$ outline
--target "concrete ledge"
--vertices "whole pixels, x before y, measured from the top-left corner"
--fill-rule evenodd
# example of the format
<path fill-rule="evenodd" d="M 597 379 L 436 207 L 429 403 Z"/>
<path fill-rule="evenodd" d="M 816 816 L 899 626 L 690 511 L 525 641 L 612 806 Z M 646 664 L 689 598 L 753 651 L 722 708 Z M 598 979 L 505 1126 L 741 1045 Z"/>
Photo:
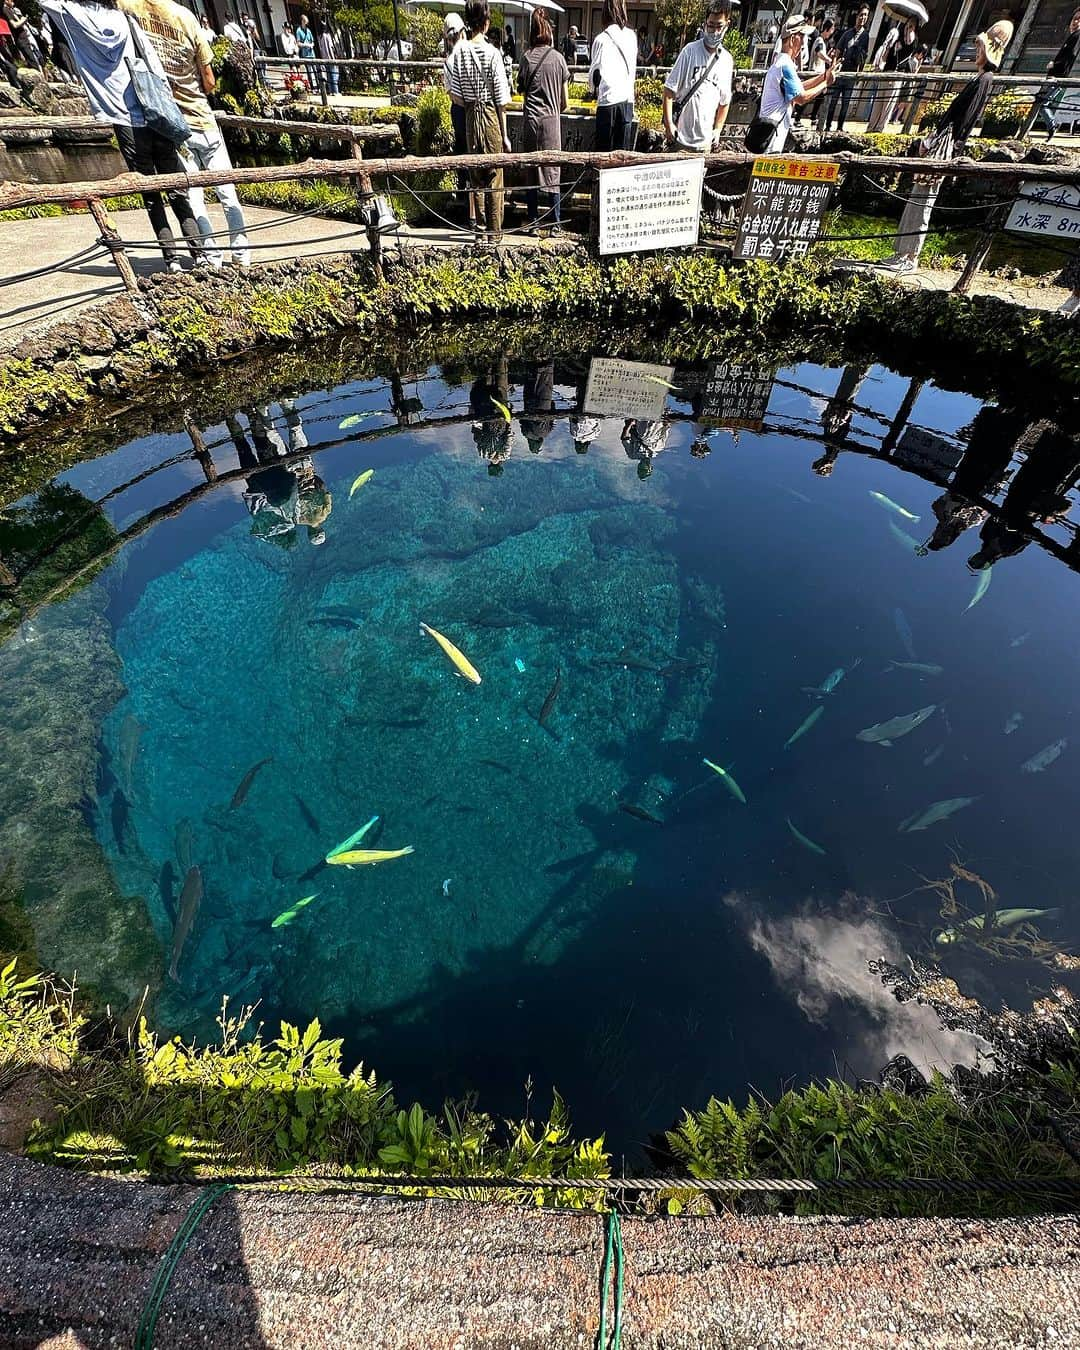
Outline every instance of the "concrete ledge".
<path fill-rule="evenodd" d="M 602 1216 L 446 1201 L 243 1191 L 221 1197 L 198 1228 L 171 1281 L 154 1342 L 158 1350 L 330 1347 L 589 1347 L 597 1331 L 604 1228 Z M 709 1347 L 992 1346 L 1080 1345 L 1080 1219 L 1057 1217 L 987 1221 L 737 1218 L 624 1220 L 626 1267 L 623 1324 L 624 1349 Z M 98 1347 L 131 1344 L 155 1270 L 199 1189 L 83 1177 L 0 1156 L 0 1344 L 11 1350 L 40 1346 Z"/>

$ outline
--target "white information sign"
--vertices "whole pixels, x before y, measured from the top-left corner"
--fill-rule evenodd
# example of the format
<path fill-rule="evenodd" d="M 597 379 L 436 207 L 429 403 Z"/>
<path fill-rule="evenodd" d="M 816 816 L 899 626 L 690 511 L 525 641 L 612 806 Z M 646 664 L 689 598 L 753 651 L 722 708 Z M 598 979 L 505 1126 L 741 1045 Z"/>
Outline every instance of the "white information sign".
<path fill-rule="evenodd" d="M 654 165 L 601 170 L 599 188 L 600 205 L 599 251 L 602 255 L 695 245 L 698 241 L 702 193 L 705 167 L 703 158 L 661 161 Z"/>
<path fill-rule="evenodd" d="M 587 414 L 628 419 L 659 420 L 663 415 L 667 393 L 673 384 L 674 367 L 618 359 L 596 357 L 590 363 L 584 410 Z"/>
<path fill-rule="evenodd" d="M 1019 195 L 1013 204 L 1006 226 L 1007 230 L 1049 237 L 1071 239 L 1080 238 L 1080 186 L 1039 182 L 1021 182 Z"/>

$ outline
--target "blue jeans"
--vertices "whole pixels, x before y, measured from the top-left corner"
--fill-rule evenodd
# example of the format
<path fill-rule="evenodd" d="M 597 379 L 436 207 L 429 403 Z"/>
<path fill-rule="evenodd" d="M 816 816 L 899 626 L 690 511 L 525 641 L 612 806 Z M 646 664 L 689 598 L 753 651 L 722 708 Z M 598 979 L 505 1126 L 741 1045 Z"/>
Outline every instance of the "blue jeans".
<path fill-rule="evenodd" d="M 633 101 L 623 103 L 598 106 L 596 110 L 595 137 L 594 150 L 601 151 L 630 149 L 634 108 Z"/>

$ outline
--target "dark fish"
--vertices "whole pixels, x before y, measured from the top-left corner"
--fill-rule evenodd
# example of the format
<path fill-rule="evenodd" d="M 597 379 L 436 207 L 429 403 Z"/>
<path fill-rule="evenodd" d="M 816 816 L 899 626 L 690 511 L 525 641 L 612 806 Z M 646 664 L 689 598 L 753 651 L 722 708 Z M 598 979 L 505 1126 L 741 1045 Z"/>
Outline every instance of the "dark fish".
<path fill-rule="evenodd" d="M 420 727 L 425 725 L 427 719 L 419 717 L 411 717 L 398 719 L 386 720 L 377 723 L 376 725 L 386 728 L 395 729 L 411 729 Z"/>
<path fill-rule="evenodd" d="M 132 793 L 132 780 L 135 762 L 139 749 L 140 741 L 145 728 L 133 715 L 127 714 L 122 721 L 118 737 L 117 776 L 122 788 L 129 797 Z"/>
<path fill-rule="evenodd" d="M 174 893 L 176 881 L 175 869 L 171 860 L 164 862 L 159 875 L 159 892 L 167 915 L 171 923 L 175 926 L 177 918 L 176 898 Z"/>
<path fill-rule="evenodd" d="M 662 826 L 665 822 L 660 818 L 636 804 L 627 802 L 619 802 L 619 810 L 637 819 Z"/>
<path fill-rule="evenodd" d="M 294 793 L 294 797 L 300 812 L 305 822 L 312 831 L 318 835 L 320 832 L 319 822 L 313 814 L 310 809 L 299 795 Z"/>
<path fill-rule="evenodd" d="M 337 629 L 349 630 L 362 628 L 362 624 L 357 619 L 333 615 L 315 615 L 307 620 L 307 627 L 324 626 Z"/>
<path fill-rule="evenodd" d="M 547 720 L 551 713 L 561 688 L 561 669 L 557 669 L 553 683 L 544 701 L 537 719 L 540 725 L 546 728 Z"/>
<path fill-rule="evenodd" d="M 187 939 L 190 934 L 203 894 L 203 883 L 199 866 L 192 866 L 186 875 L 179 903 L 177 920 L 174 927 L 172 955 L 168 973 L 171 979 L 178 980 L 178 963 Z"/>
<path fill-rule="evenodd" d="M 191 821 L 183 817 L 177 824 L 174 831 L 174 848 L 175 856 L 182 874 L 186 875 L 194 863 L 194 833 Z"/>
<path fill-rule="evenodd" d="M 492 758 L 486 758 L 479 761 L 480 765 L 493 768 L 508 775 L 513 776 L 514 770 L 508 766 Z"/>
<path fill-rule="evenodd" d="M 664 678 L 669 678 L 695 670 L 705 668 L 706 663 L 699 661 L 691 661 L 683 659 L 677 659 L 662 667 L 658 673 Z"/>
<path fill-rule="evenodd" d="M 233 795 L 228 808 L 233 810 L 243 804 L 257 775 L 263 766 L 271 762 L 272 757 L 268 757 L 254 764 L 246 773 L 240 782 Z"/>
<path fill-rule="evenodd" d="M 113 795 L 111 803 L 111 820 L 113 835 L 118 849 L 121 853 L 125 852 L 125 835 L 129 824 L 130 810 L 128 801 L 122 790 L 118 786 Z"/>
<path fill-rule="evenodd" d="M 608 666 L 614 666 L 660 674 L 660 667 L 653 663 L 637 656 L 625 648 L 619 655 L 613 658 L 601 658 L 597 664 Z"/>

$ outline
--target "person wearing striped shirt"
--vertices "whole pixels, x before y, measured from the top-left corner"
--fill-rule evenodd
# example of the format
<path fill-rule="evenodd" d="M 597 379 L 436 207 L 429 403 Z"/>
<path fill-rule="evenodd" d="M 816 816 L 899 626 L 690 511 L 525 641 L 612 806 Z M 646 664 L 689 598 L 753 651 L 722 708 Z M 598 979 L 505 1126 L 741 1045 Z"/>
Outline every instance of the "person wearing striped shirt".
<path fill-rule="evenodd" d="M 510 92 L 501 53 L 486 40 L 490 19 L 488 0 L 467 0 L 464 15 L 469 38 L 454 47 L 447 64 L 447 81 L 452 102 L 465 110 L 467 149 L 472 153 L 509 153 L 511 148 L 506 129 L 505 109 L 510 100 Z M 483 168 L 470 171 L 475 228 L 478 240 L 483 238 L 486 226 L 487 237 L 494 244 L 501 243 L 504 205 L 504 181 L 502 169 Z"/>

